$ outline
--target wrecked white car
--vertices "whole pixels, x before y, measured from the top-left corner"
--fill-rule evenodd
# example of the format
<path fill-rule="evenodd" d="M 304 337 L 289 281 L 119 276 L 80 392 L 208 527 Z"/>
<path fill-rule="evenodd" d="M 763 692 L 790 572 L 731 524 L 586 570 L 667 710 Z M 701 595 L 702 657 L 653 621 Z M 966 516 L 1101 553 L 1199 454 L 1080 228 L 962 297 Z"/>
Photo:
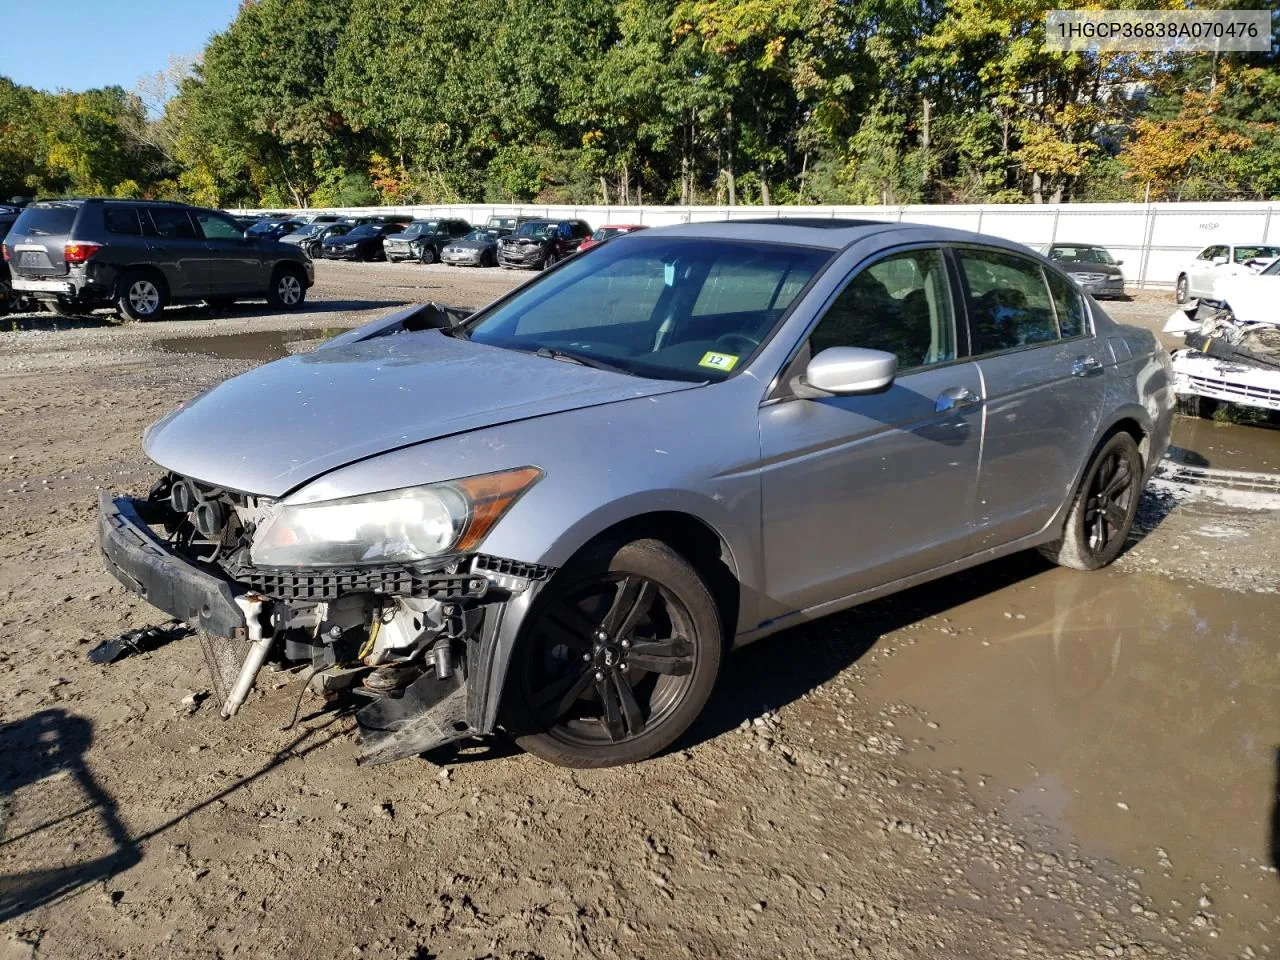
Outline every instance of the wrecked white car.
<path fill-rule="evenodd" d="M 1280 411 L 1280 299 L 1280 259 L 1261 273 L 1220 278 L 1214 286 L 1215 299 L 1189 303 L 1170 317 L 1163 330 L 1167 333 L 1184 333 L 1186 347 L 1171 354 L 1180 411 L 1193 416 L 1209 416 L 1223 402 L 1270 411 Z"/>

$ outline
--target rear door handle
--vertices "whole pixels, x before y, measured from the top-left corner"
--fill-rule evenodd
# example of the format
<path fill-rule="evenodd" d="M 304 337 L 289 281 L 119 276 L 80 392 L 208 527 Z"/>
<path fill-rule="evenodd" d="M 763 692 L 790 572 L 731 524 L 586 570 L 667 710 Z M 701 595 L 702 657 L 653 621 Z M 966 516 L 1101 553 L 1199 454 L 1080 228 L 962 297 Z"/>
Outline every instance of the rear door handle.
<path fill-rule="evenodd" d="M 941 413 L 965 408 L 979 403 L 981 398 L 966 387 L 955 386 L 946 389 L 938 397 L 935 404 L 935 412 Z"/>
<path fill-rule="evenodd" d="M 1085 377 L 1100 371 L 1103 369 L 1103 365 L 1099 360 L 1092 356 L 1086 356 L 1078 358 L 1073 362 L 1071 372 L 1074 377 Z"/>

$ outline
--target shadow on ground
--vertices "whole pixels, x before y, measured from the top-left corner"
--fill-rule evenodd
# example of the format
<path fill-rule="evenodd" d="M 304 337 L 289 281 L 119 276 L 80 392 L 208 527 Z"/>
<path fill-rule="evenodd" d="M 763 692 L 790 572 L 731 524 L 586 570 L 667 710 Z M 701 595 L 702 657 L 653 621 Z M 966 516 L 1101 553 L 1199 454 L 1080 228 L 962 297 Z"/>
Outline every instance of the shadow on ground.
<path fill-rule="evenodd" d="M 0 833 L 0 859 L 6 867 L 32 860 L 39 864 L 26 869 L 0 869 L 0 924 L 61 899 L 127 870 L 141 860 L 146 843 L 194 814 L 250 784 L 290 758 L 301 757 L 339 737 L 342 731 L 324 732 L 346 713 L 329 714 L 323 724 L 305 729 L 258 768 L 153 829 L 132 836 L 119 817 L 116 800 L 103 788 L 84 759 L 93 741 L 93 726 L 90 720 L 53 708 L 0 727 Z M 92 852 L 79 855 L 81 848 Z"/>

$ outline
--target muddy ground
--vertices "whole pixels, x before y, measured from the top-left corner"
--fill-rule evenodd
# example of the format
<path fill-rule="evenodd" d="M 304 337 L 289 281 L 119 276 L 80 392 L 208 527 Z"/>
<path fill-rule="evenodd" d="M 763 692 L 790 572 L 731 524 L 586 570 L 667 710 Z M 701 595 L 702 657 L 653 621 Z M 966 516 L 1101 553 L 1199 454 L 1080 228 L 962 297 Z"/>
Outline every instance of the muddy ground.
<path fill-rule="evenodd" d="M 322 263 L 307 311 L 284 317 L 248 305 L 218 314 L 190 307 L 150 325 L 20 319 L 0 343 L 0 959 L 11 957 L 975 957 L 1259 957 L 1280 954 L 1280 883 L 1276 877 L 1280 719 L 1280 509 L 1280 433 L 1262 428 L 1179 420 L 1175 451 L 1144 502 L 1140 534 L 1116 568 L 1091 575 L 1059 570 L 1025 554 L 776 636 L 731 657 L 711 709 L 678 748 L 644 765 L 578 773 L 547 766 L 496 740 L 485 747 L 366 770 L 353 766 L 352 722 L 305 702 L 303 724 L 284 732 L 298 687 L 291 675 L 269 675 L 235 721 L 218 719 L 196 641 L 189 637 L 105 668 L 87 661 L 90 646 L 127 628 L 159 623 L 158 614 L 103 573 L 93 544 L 96 489 L 145 490 L 154 475 L 137 442 L 144 425 L 205 386 L 327 333 L 423 298 L 478 305 L 520 279 L 504 271 Z M 1116 316 L 1158 326 L 1172 308 L 1165 293 L 1114 305 Z"/>

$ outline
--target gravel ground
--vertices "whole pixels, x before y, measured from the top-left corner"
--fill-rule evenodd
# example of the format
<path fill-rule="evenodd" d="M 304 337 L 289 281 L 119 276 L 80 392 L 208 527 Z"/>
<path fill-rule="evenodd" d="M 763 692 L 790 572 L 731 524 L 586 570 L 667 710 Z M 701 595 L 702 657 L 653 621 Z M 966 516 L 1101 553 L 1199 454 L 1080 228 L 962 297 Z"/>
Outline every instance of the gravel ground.
<path fill-rule="evenodd" d="M 292 674 L 268 675 L 235 721 L 218 720 L 194 638 L 102 668 L 86 660 L 91 644 L 159 618 L 102 571 L 92 531 L 97 488 L 145 490 L 154 475 L 137 443 L 145 424 L 212 383 L 319 337 L 423 298 L 478 306 L 522 279 L 505 271 L 322 263 L 306 312 L 280 316 L 250 305 L 219 313 L 185 307 L 150 325 L 20 319 L 0 339 L 0 782 L 0 957 L 489 957 L 1257 957 L 1280 951 L 1280 888 L 1275 877 L 1280 668 L 1275 635 L 1278 515 L 1264 482 L 1226 501 L 1213 493 L 1275 471 L 1280 451 L 1275 432 L 1222 424 L 1180 422 L 1176 457 L 1216 472 L 1196 485 L 1171 478 L 1148 494 L 1135 544 L 1113 571 L 1078 575 L 1022 555 L 790 631 L 732 656 L 708 713 L 674 751 L 635 767 L 578 773 L 544 765 L 501 741 L 378 768 L 354 767 L 351 719 L 305 710 L 302 724 L 284 732 L 298 689 Z M 1108 306 L 1117 318 L 1157 326 L 1173 307 L 1163 292 Z"/>

